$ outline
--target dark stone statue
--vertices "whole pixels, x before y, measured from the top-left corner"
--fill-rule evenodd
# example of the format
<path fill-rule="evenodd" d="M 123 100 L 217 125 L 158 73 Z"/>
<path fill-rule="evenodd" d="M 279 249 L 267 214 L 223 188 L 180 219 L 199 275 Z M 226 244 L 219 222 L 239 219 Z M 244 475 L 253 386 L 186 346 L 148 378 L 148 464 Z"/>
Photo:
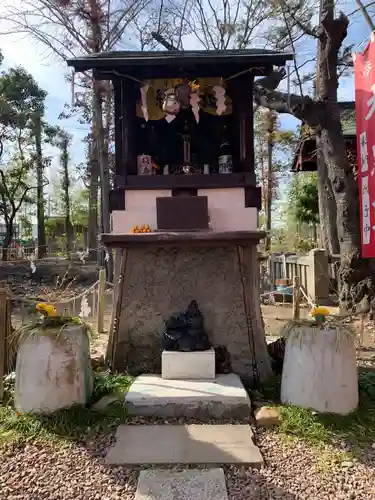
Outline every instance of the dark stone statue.
<path fill-rule="evenodd" d="M 164 339 L 163 346 L 165 350 L 170 351 L 192 352 L 209 350 L 211 347 L 208 337 L 204 329 L 204 321 L 203 316 L 198 307 L 197 301 L 193 300 L 189 305 L 186 311 L 183 313 L 172 314 L 165 324 Z"/>

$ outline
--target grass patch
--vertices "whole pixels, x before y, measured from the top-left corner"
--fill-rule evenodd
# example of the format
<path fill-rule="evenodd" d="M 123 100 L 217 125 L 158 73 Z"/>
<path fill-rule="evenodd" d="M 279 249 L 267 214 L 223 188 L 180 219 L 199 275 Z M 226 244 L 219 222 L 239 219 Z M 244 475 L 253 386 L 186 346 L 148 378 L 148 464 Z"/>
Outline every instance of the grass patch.
<path fill-rule="evenodd" d="M 316 446 L 341 443 L 350 444 L 354 453 L 373 444 L 375 440 L 375 373 L 362 371 L 359 375 L 359 386 L 360 402 L 357 410 L 346 416 L 342 416 L 330 414 L 322 414 L 294 406 L 288 406 L 280 405 L 279 399 L 280 389 L 280 378 L 275 379 L 261 390 L 264 396 L 277 404 L 283 420 L 277 430 L 282 434 L 304 440 Z"/>
<path fill-rule="evenodd" d="M 107 395 L 115 393 L 120 393 L 122 394 L 127 391 L 132 382 L 132 378 L 125 374 L 112 374 L 108 371 L 98 371 L 94 373 L 94 384 L 92 398 L 92 402 L 95 402 Z"/>
<path fill-rule="evenodd" d="M 8 399 L 0 407 L 0 447 L 16 446 L 29 441 L 48 441 L 63 445 L 83 440 L 89 437 L 109 432 L 121 423 L 125 423 L 128 419 L 122 400 L 115 401 L 102 411 L 96 411 L 88 407 L 76 406 L 65 410 L 61 410 L 50 415 L 40 415 L 17 412 L 13 407 L 12 390 L 8 385 L 7 390 Z M 118 393 L 123 395 L 132 382 L 132 378 L 118 373 L 113 375 L 108 372 L 94 372 L 94 390 L 91 405 L 107 394 Z"/>

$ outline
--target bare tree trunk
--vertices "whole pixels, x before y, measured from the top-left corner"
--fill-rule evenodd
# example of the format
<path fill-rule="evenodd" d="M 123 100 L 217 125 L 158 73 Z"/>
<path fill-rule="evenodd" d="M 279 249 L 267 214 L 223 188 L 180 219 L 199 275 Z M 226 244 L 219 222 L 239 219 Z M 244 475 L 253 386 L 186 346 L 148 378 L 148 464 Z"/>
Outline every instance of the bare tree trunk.
<path fill-rule="evenodd" d="M 70 186 L 69 171 L 68 162 L 69 164 L 68 145 L 68 139 L 63 139 L 62 146 L 62 153 L 61 158 L 63 179 L 62 181 L 63 195 L 63 199 L 65 214 L 65 221 L 66 243 L 66 248 L 69 256 L 71 252 L 73 247 L 73 228 L 71 223 L 70 206 L 70 194 L 69 190 Z"/>
<path fill-rule="evenodd" d="M 337 212 L 334 194 L 332 188 L 331 182 L 329 178 L 326 164 L 323 155 L 319 131 L 316 135 L 317 153 L 317 163 L 318 171 L 317 180 L 319 200 L 319 209 L 321 233 L 321 245 L 331 255 L 340 253 L 340 249 L 337 232 Z"/>
<path fill-rule="evenodd" d="M 108 88 L 105 93 L 103 108 L 103 115 L 105 126 L 103 127 L 104 135 L 104 154 L 106 157 L 105 161 L 108 166 L 109 176 L 109 180 L 113 179 L 114 177 L 113 165 L 110 164 L 109 152 L 110 144 L 110 137 L 111 125 L 113 121 L 114 111 L 112 107 L 112 99 L 113 97 L 112 86 L 108 81 Z"/>
<path fill-rule="evenodd" d="M 94 82 L 94 117 L 95 135 L 98 151 L 100 175 L 101 199 L 101 217 L 103 232 L 106 233 L 110 233 L 109 193 L 110 189 L 109 178 L 108 153 L 105 153 L 105 147 L 101 97 L 100 91 L 99 82 Z M 110 257 L 107 263 L 107 279 L 111 280 L 113 276 L 113 260 L 110 253 Z"/>
<path fill-rule="evenodd" d="M 340 110 L 337 99 L 338 77 L 337 66 L 339 50 L 347 33 L 348 20 L 344 15 L 334 18 L 334 0 L 323 0 L 320 15 L 323 30 L 318 42 L 318 54 L 317 93 L 318 101 L 326 102 L 327 110 L 325 121 L 321 124 L 320 137 L 320 145 L 327 169 L 333 192 L 337 209 L 337 233 L 340 246 L 341 264 L 339 275 L 340 302 L 343 307 L 350 308 L 367 296 L 372 300 L 374 296 L 374 287 L 373 280 L 369 277 L 371 269 L 369 261 L 361 258 L 361 241 L 360 237 L 358 189 L 353 170 L 346 152 L 345 142 L 342 134 Z"/>
<path fill-rule="evenodd" d="M 42 152 L 42 137 L 41 117 L 39 113 L 34 119 L 34 130 L 35 138 L 36 160 L 37 184 L 37 236 L 38 240 L 37 255 L 39 259 L 44 257 L 46 254 L 46 236 L 45 229 L 44 184 L 44 168 Z"/>
<path fill-rule="evenodd" d="M 100 85 L 102 83 L 95 80 L 93 82 L 93 138 L 96 143 L 98 153 L 101 196 L 101 212 L 103 231 L 105 233 L 110 233 L 109 193 L 110 189 L 109 178 L 108 153 L 108 143 L 107 146 L 107 153 L 105 150 L 105 144 L 103 120 L 102 98 Z M 102 43 L 101 18 L 101 8 L 98 0 L 89 0 L 92 37 L 92 48 L 94 53 L 98 53 L 101 51 Z M 107 279 L 111 280 L 113 276 L 113 261 L 111 253 L 107 265 Z"/>
<path fill-rule="evenodd" d="M 88 220 L 87 243 L 87 247 L 89 250 L 89 258 L 96 259 L 95 250 L 98 245 L 98 197 L 99 185 L 98 181 L 99 173 L 99 168 L 98 155 L 96 141 L 91 140 L 89 147 L 89 170 L 90 174 L 89 181 L 89 211 Z"/>
<path fill-rule="evenodd" d="M 273 184 L 273 152 L 274 142 L 275 120 L 275 113 L 272 111 L 267 111 L 267 127 L 268 131 L 267 136 L 267 190 L 266 201 L 267 199 L 266 208 L 266 223 L 267 237 L 265 243 L 265 251 L 269 253 L 271 246 L 272 213 Z"/>
<path fill-rule="evenodd" d="M 9 247 L 11 244 L 13 236 L 14 228 L 14 216 L 12 217 L 7 217 L 5 220 L 6 231 L 3 239 L 2 246 L 2 258 L 3 262 L 8 260 L 9 252 Z"/>

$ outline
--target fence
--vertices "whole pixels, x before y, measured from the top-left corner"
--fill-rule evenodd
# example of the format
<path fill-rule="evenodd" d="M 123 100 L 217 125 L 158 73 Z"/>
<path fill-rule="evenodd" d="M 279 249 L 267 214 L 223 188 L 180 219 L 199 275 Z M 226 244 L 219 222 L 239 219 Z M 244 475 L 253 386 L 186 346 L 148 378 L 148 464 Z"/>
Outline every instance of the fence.
<path fill-rule="evenodd" d="M 113 285 L 105 281 L 105 270 L 99 270 L 99 280 L 81 293 L 72 297 L 62 297 L 55 301 L 32 299 L 22 297 L 12 296 L 13 312 L 18 312 L 18 323 L 23 324 L 28 320 L 30 308 L 36 304 L 43 301 L 55 306 L 58 313 L 70 316 L 79 316 L 94 325 L 98 333 L 102 333 L 104 330 L 106 309 L 112 306 Z"/>
<path fill-rule="evenodd" d="M 57 301 L 53 301 L 43 300 L 49 304 L 53 304 L 59 313 L 71 316 L 78 316 L 92 324 L 95 329 L 99 334 L 105 332 L 106 309 L 109 307 L 111 315 L 113 300 L 113 285 L 105 281 L 105 269 L 99 272 L 99 279 L 94 284 L 78 295 L 68 298 L 62 298 Z M 13 349 L 11 349 L 12 330 L 12 326 L 17 329 L 30 320 L 29 311 L 34 306 L 42 300 L 13 296 L 9 291 L 5 283 L 0 282 L 0 402 L 3 398 L 4 388 L 3 384 L 4 378 L 12 364 L 12 355 Z"/>
<path fill-rule="evenodd" d="M 7 252 L 7 261 L 23 261 L 38 258 L 38 245 L 31 243 L 27 245 L 19 244 L 15 243 L 8 247 Z M 40 248 L 45 251 L 43 258 L 54 257 L 66 258 L 68 255 L 67 248 L 65 243 L 58 244 L 60 243 L 52 241 Z M 79 257 L 87 252 L 87 248 L 81 242 L 73 242 L 69 255 Z M 3 252 L 3 248 L 0 243 L 0 261 L 2 260 Z M 92 249 L 91 251 L 103 250 L 103 247 Z"/>
<path fill-rule="evenodd" d="M 307 255 L 301 256 L 294 254 L 271 254 L 263 265 L 262 291 L 275 290 L 277 279 L 287 279 L 292 280 L 294 276 L 298 277 L 300 285 L 305 289 L 308 295 L 314 303 L 325 304 L 331 302 L 330 290 L 332 282 L 337 281 L 337 262 L 340 256 L 328 256 L 325 250 L 315 249 L 310 251 Z M 266 266 L 267 270 L 263 271 Z"/>
<path fill-rule="evenodd" d="M 11 304 L 10 297 L 8 293 L 7 289 L 4 284 L 0 282 L 0 402 L 4 396 L 4 377 L 7 373 L 8 363 L 9 345 L 11 333 Z"/>

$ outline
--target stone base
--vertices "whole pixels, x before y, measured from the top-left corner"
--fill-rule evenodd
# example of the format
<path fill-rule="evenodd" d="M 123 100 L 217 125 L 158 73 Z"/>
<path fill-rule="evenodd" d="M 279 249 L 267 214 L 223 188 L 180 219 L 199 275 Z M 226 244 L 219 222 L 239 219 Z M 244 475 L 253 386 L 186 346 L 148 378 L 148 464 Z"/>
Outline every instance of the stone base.
<path fill-rule="evenodd" d="M 165 321 L 173 312 L 185 310 L 192 299 L 196 300 L 204 318 L 204 328 L 213 346 L 226 346 L 231 362 L 231 370 L 250 382 L 253 376 L 253 353 L 254 347 L 249 340 L 248 331 L 252 331 L 257 355 L 260 382 L 266 380 L 272 373 L 264 336 L 264 330 L 260 308 L 259 285 L 259 263 L 255 241 L 243 247 L 243 259 L 239 257 L 236 243 L 231 246 L 213 247 L 211 242 L 204 246 L 182 246 L 161 248 L 154 243 L 145 248 L 127 248 L 122 271 L 124 278 L 122 300 L 118 307 L 121 311 L 118 327 L 118 343 L 115 350 L 114 369 L 122 372 L 126 371 L 133 375 L 144 373 L 161 373 L 161 359 Z M 243 284 L 247 298 L 247 304 L 245 309 Z"/>
<path fill-rule="evenodd" d="M 181 380 L 167 380 L 155 375 L 142 375 L 136 378 L 125 397 L 125 406 L 130 415 L 157 417 L 194 418 L 202 420 L 229 418 L 238 419 L 246 419 L 250 416 L 251 406 L 250 399 L 239 377 L 234 373 L 225 375 L 218 375 L 214 381 Z"/>
<path fill-rule="evenodd" d="M 214 468 L 209 470 L 195 469 L 188 469 L 183 471 L 156 469 L 152 469 L 140 471 L 137 490 L 135 496 L 135 500 L 160 500 L 191 499 L 220 500 L 228 500 L 225 478 L 224 472 L 222 468 Z"/>
<path fill-rule="evenodd" d="M 253 433 L 249 425 L 241 424 L 226 424 L 222 425 L 210 424 L 194 425 L 120 425 L 117 430 L 115 444 L 108 449 L 106 460 L 107 465 L 128 467 L 132 468 L 153 465 L 161 466 L 180 465 L 197 465 L 209 468 L 224 464 L 236 464 L 259 469 L 264 463 L 259 449 L 253 441 Z M 183 497 L 176 496 L 171 498 L 177 499 L 184 498 L 202 500 L 206 496 L 202 495 Z"/>
<path fill-rule="evenodd" d="M 185 380 L 189 379 L 194 380 L 215 380 L 215 352 L 213 348 L 209 349 L 211 350 L 195 352 L 181 352 L 163 351 L 162 356 L 162 378 L 169 380 Z"/>

